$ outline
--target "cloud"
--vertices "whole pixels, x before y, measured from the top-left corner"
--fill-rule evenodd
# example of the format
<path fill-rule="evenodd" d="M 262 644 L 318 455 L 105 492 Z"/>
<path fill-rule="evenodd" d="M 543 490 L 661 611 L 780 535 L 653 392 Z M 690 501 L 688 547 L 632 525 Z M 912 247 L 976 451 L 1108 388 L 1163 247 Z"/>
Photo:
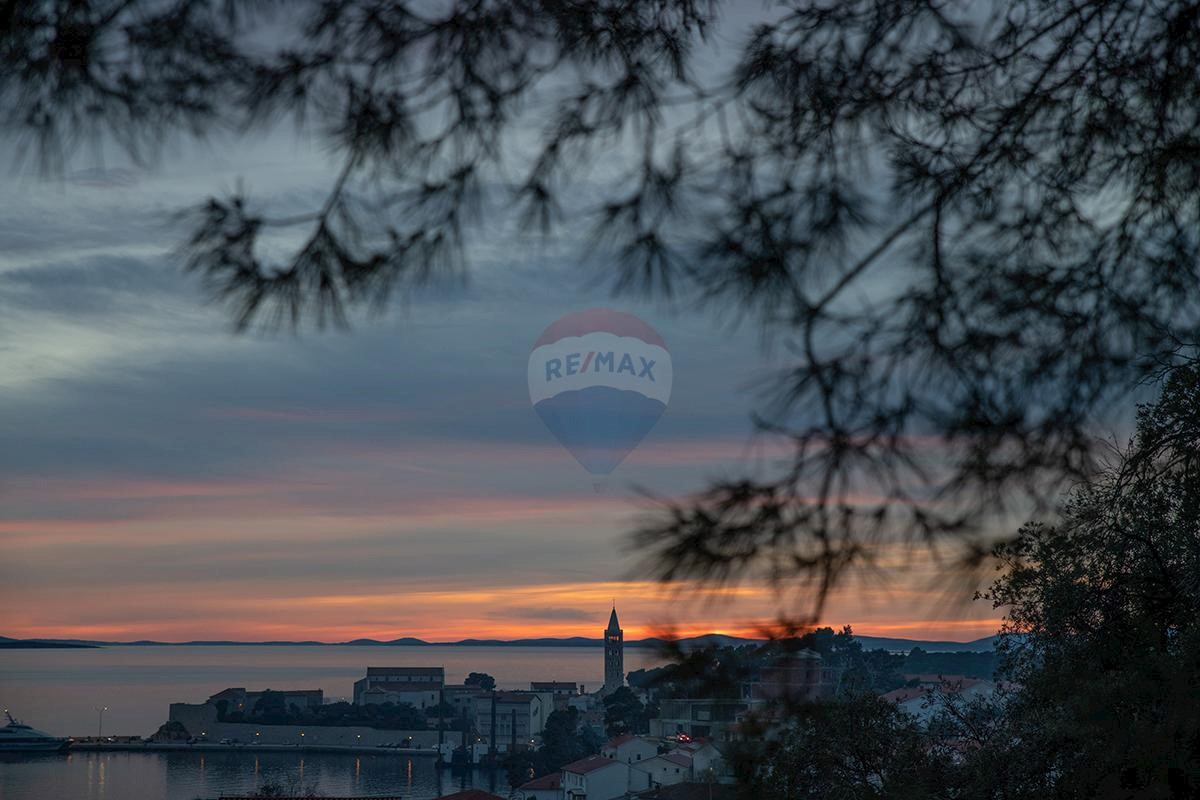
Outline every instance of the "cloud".
<path fill-rule="evenodd" d="M 597 616 L 595 612 L 577 608 L 557 607 L 534 608 L 530 607 L 517 607 L 490 612 L 488 616 L 492 619 L 499 620 L 519 619 L 540 621 L 549 620 L 576 621 L 594 621 Z"/>
<path fill-rule="evenodd" d="M 334 167 L 312 141 L 274 133 L 246 142 L 187 148 L 131 186 L 102 191 L 22 178 L 0 200 L 0 592 L 8 635 L 85 634 L 166 638 L 351 638 L 357 635 L 591 635 L 613 596 L 628 610 L 631 631 L 673 621 L 740 630 L 773 607 L 761 592 L 740 594 L 734 606 L 717 608 L 702 591 L 665 603 L 656 586 L 624 581 L 635 561 L 621 546 L 637 510 L 632 485 L 673 496 L 698 487 L 715 473 L 756 467 L 786 454 L 751 440 L 749 387 L 772 366 L 752 328 L 732 328 L 692 308 L 612 297 L 595 279 L 605 260 L 586 268 L 572 260 L 580 242 L 566 240 L 537 251 L 520 233 L 498 224 L 473 250 L 474 270 L 466 288 L 433 288 L 348 332 L 232 335 L 226 310 L 213 305 L 171 252 L 185 234 L 174 214 L 243 180 L 260 208 L 284 214 L 319 203 Z M 606 482 L 585 473 L 545 429 L 529 406 L 525 368 L 530 346 L 544 327 L 566 313 L 596 306 L 612 306 L 641 315 L 665 337 L 676 378 L 670 406 L 653 431 Z M 894 620 L 896 611 L 864 602 L 842 609 L 848 619 Z"/>

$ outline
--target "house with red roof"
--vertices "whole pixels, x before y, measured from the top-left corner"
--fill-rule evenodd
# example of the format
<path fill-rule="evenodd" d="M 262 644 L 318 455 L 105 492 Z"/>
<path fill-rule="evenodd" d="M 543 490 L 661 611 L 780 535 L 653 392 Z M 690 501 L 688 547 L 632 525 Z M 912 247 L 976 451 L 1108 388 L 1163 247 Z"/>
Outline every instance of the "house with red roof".
<path fill-rule="evenodd" d="M 680 752 L 674 752 L 655 756 L 638 764 L 638 769 L 647 772 L 653 785 L 662 786 L 675 784 L 690 780 L 692 776 L 692 758 Z"/>
<path fill-rule="evenodd" d="M 604 757 L 630 764 L 635 764 L 645 759 L 652 758 L 658 754 L 658 741 L 625 733 L 611 739 L 602 746 L 600 753 Z"/>
<path fill-rule="evenodd" d="M 737 786 L 707 782 L 685 782 L 679 784 L 657 787 L 633 795 L 640 800 L 737 800 L 738 795 Z"/>
<path fill-rule="evenodd" d="M 562 796 L 562 772 L 556 772 L 531 780 L 517 788 L 516 800 L 559 800 Z"/>
<path fill-rule="evenodd" d="M 899 688 L 884 694 L 880 698 L 895 704 L 900 710 L 922 723 L 928 722 L 941 707 L 940 698 L 944 696 L 957 696 L 968 700 L 976 698 L 990 697 L 998 691 L 1006 690 L 1010 685 L 1006 683 L 954 675 L 911 674 L 903 677 L 918 685 Z"/>
<path fill-rule="evenodd" d="M 697 780 L 703 780 L 709 777 L 724 775 L 726 771 L 726 767 L 722 752 L 711 740 L 702 739 L 686 743 L 681 743 L 670 751 L 671 754 L 681 754 L 691 759 L 691 776 Z"/>
<path fill-rule="evenodd" d="M 651 787 L 648 773 L 622 762 L 599 755 L 593 755 L 564 766 L 561 773 L 561 800 L 613 800 L 624 797 L 627 793 L 646 789 Z"/>

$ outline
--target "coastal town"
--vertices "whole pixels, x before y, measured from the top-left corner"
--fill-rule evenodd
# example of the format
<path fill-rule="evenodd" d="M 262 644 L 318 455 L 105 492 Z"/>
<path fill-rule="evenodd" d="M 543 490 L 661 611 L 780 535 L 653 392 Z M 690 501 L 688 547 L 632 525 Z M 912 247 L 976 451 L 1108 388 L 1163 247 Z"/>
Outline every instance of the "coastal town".
<path fill-rule="evenodd" d="M 144 746 L 213 749 L 302 749 L 319 752 L 366 751 L 432 758 L 446 769 L 509 768 L 554 745 L 546 740 L 569 719 L 568 737 L 579 740 L 579 753 L 595 749 L 545 774 L 530 775 L 507 795 L 522 800 L 611 800 L 624 797 L 653 798 L 665 787 L 678 787 L 670 797 L 683 797 L 689 787 L 723 787 L 733 783 L 720 744 L 734 741 L 739 715 L 754 707 L 754 700 L 679 698 L 659 703 L 659 715 L 619 731 L 613 728 L 613 704 L 624 697 L 644 708 L 654 701 L 653 690 L 629 688 L 624 673 L 624 635 L 614 606 L 604 633 L 604 684 L 592 690 L 574 681 L 531 680 L 526 688 L 499 690 L 488 675 L 473 672 L 461 685 L 448 683 L 442 666 L 367 666 L 365 675 L 354 683 L 352 701 L 337 722 L 320 724 L 321 710 L 330 706 L 321 688 L 249 690 L 241 687 L 224 688 L 201 703 L 172 703 L 168 720 Z M 802 672 L 767 676 L 770 681 L 819 678 L 819 673 Z M 385 726 L 340 723 L 347 718 L 386 721 Z M 406 718 L 426 722 L 420 727 L 399 728 Z"/>
<path fill-rule="evenodd" d="M 603 634 L 604 683 L 596 688 L 547 676 L 533 676 L 526 686 L 500 688 L 489 674 L 473 671 L 459 683 L 449 683 L 443 665 L 368 665 L 349 698 L 328 698 L 322 688 L 224 688 L 198 703 L 171 703 L 167 721 L 150 737 L 92 737 L 70 741 L 71 749 L 98 751 L 142 750 L 173 751 L 351 753 L 422 759 L 456 775 L 491 774 L 490 789 L 507 781 L 510 800 L 683 800 L 731 797 L 740 765 L 772 732 L 770 722 L 791 704 L 827 701 L 853 681 L 873 681 L 878 694 L 917 721 L 930 716 L 933 697 L 988 697 L 997 689 L 982 653 L 864 653 L 848 634 L 822 629 L 762 661 L 729 686 L 679 684 L 667 667 L 625 673 L 625 635 L 614 606 Z M 905 666 L 959 666 L 987 677 L 941 672 L 897 673 Z M 725 660 L 760 658 L 766 647 L 745 644 L 724 653 Z M 862 665 L 874 661 L 880 669 L 863 671 Z"/>

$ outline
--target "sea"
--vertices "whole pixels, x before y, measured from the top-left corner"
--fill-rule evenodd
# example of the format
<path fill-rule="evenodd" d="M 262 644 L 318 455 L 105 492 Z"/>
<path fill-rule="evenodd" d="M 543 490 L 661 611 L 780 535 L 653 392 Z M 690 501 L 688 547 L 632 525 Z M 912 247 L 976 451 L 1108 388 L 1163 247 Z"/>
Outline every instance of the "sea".
<path fill-rule="evenodd" d="M 364 675 L 367 666 L 444 666 L 448 683 L 460 683 L 472 671 L 494 675 L 500 688 L 527 688 L 531 680 L 577 681 L 592 692 L 604 681 L 602 647 L 443 646 L 223 646 L 156 645 L 73 649 L 0 650 L 0 705 L 38 729 L 64 737 L 150 735 L 165 721 L 171 702 L 200 702 L 224 688 L 323 689 L 327 702 L 352 698 L 352 683 Z M 477 772 L 455 777 L 436 769 L 431 758 L 378 754 L 212 752 L 206 753 L 77 752 L 50 756 L 0 756 L 0 800 L 72 800 L 192 800 L 253 792 L 268 782 L 325 795 L 399 795 L 408 800 L 430 800 L 468 785 L 508 796 L 506 775 Z M 626 648 L 625 670 L 653 667 L 662 662 L 657 651 L 647 648 Z"/>

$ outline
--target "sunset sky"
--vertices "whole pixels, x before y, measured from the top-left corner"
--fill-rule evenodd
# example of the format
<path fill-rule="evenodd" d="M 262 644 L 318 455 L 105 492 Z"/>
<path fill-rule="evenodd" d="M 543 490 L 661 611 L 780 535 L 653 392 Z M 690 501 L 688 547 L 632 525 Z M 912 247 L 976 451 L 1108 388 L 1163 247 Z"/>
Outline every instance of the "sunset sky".
<path fill-rule="evenodd" d="M 602 265 L 582 268 L 576 259 L 581 239 L 538 244 L 499 223 L 471 249 L 473 272 L 466 286 L 438 286 L 344 331 L 233 334 L 226 310 L 213 304 L 172 253 L 186 233 L 175 212 L 241 184 L 263 207 L 279 213 L 319 205 L 335 165 L 318 143 L 285 130 L 242 138 L 216 135 L 208 144 L 172 144 L 154 168 L 113 174 L 112 186 L 78 170 L 131 166 L 117 149 L 103 145 L 78 152 L 62 177 L 42 178 L 28 162 L 16 168 L 0 199 L 0 635 L 130 640 L 428 638 L 599 635 L 614 597 L 629 638 L 675 628 L 681 632 L 748 632 L 779 609 L 771 593 L 751 586 L 718 598 L 700 591 L 668 593 L 639 579 L 625 536 L 646 506 L 635 486 L 672 497 L 702 487 L 708 478 L 768 468 L 783 452 L 751 438 L 750 411 L 761 406 L 760 382 L 783 363 L 750 322 L 680 304 L 611 297 Z M 599 487 L 547 431 L 529 405 L 525 361 L 541 330 L 564 314 L 599 306 L 635 313 L 661 333 L 672 355 L 675 385 L 664 417 L 637 450 Z M 987 606 L 946 603 L 945 588 L 918 560 L 876 582 L 850 586 L 832 602 L 825 621 L 865 634 L 967 640 L 994 633 L 998 614 Z M 13 164 L 12 148 L 0 147 L 0 164 Z"/>

